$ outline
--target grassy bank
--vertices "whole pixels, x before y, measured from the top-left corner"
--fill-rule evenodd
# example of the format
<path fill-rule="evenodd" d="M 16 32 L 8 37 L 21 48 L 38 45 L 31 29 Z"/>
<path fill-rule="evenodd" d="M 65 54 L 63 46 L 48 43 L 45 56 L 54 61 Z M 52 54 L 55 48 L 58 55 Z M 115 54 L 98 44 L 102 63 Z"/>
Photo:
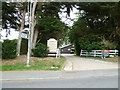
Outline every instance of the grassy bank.
<path fill-rule="evenodd" d="M 63 67 L 65 60 L 65 58 L 64 57 L 58 58 L 50 57 L 46 57 L 48 58 L 32 58 L 31 63 L 30 61 L 30 66 L 28 67 L 26 67 L 25 63 L 26 62 L 21 60 L 21 62 L 17 60 L 12 60 L 7 62 L 7 59 L 5 62 L 4 60 L 2 66 L 0 66 L 0 70 L 5 71 L 16 71 L 20 70 L 18 71 L 29 70 L 61 70 Z"/>
<path fill-rule="evenodd" d="M 120 61 L 120 57 L 114 57 L 102 58 L 104 59 L 97 57 L 88 57 L 80 56 L 86 58 L 87 58 L 100 60 L 112 62 L 116 62 Z"/>

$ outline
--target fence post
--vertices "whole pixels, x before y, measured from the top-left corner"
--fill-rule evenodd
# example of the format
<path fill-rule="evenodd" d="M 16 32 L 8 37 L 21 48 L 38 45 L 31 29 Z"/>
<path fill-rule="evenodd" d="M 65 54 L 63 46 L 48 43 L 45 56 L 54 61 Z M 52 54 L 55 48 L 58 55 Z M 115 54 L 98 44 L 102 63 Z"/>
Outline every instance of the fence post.
<path fill-rule="evenodd" d="M 88 56 L 88 52 L 86 50 L 86 58 Z"/>
<path fill-rule="evenodd" d="M 83 50 L 81 48 L 80 56 L 82 56 L 82 52 Z"/>
<path fill-rule="evenodd" d="M 113 56 L 117 56 L 117 50 L 115 48 L 115 55 Z"/>
<path fill-rule="evenodd" d="M 59 48 L 59 58 L 61 55 L 60 49 Z"/>
<path fill-rule="evenodd" d="M 96 50 L 94 50 L 94 57 L 96 57 Z"/>

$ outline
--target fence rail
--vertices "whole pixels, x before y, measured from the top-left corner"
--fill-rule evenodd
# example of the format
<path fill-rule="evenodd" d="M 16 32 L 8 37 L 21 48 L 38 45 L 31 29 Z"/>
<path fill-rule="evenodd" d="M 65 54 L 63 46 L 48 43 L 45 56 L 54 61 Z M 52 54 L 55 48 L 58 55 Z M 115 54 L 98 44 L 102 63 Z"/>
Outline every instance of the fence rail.
<path fill-rule="evenodd" d="M 81 50 L 80 56 L 89 56 L 98 57 L 102 57 L 102 50 L 93 50 L 90 52 L 89 52 L 86 50 Z M 110 50 L 109 55 L 109 57 L 114 57 L 118 56 L 118 50 Z"/>

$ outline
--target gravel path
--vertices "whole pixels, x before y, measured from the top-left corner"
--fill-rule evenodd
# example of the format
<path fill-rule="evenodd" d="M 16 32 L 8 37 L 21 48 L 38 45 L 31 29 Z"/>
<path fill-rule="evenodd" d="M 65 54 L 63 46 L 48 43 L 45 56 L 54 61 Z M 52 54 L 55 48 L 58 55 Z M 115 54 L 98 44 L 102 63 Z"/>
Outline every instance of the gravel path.
<path fill-rule="evenodd" d="M 105 69 L 117 69 L 118 67 L 118 63 L 114 62 L 111 62 L 99 60 L 95 59 L 83 58 L 76 56 L 70 55 L 72 56 L 68 55 L 70 56 L 62 55 L 66 57 L 67 61 L 67 62 L 64 69 L 66 71 L 72 71 L 76 70 L 74 71 L 81 70 L 90 70 Z"/>

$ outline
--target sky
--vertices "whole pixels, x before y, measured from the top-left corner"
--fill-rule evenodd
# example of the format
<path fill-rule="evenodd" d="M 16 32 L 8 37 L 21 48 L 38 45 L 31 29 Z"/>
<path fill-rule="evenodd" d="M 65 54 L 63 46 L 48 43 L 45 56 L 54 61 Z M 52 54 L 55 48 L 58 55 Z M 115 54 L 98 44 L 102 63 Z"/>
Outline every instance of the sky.
<path fill-rule="evenodd" d="M 75 14 L 79 12 L 78 11 L 76 8 L 73 8 L 73 11 L 70 12 L 70 18 L 74 20 L 74 21 L 72 21 L 66 18 L 66 13 L 62 13 L 60 14 L 59 12 L 59 15 L 61 19 L 61 21 L 68 25 L 68 26 L 72 26 L 74 22 L 75 21 L 77 20 L 78 14 Z M 13 29 L 11 29 L 11 33 L 7 36 L 9 37 L 6 37 L 6 30 L 4 30 L 0 31 L 1 35 L 2 35 L 1 40 L 8 39 L 12 40 L 13 39 L 17 39 L 18 37 L 18 33 L 19 35 L 18 31 L 16 31 Z"/>

